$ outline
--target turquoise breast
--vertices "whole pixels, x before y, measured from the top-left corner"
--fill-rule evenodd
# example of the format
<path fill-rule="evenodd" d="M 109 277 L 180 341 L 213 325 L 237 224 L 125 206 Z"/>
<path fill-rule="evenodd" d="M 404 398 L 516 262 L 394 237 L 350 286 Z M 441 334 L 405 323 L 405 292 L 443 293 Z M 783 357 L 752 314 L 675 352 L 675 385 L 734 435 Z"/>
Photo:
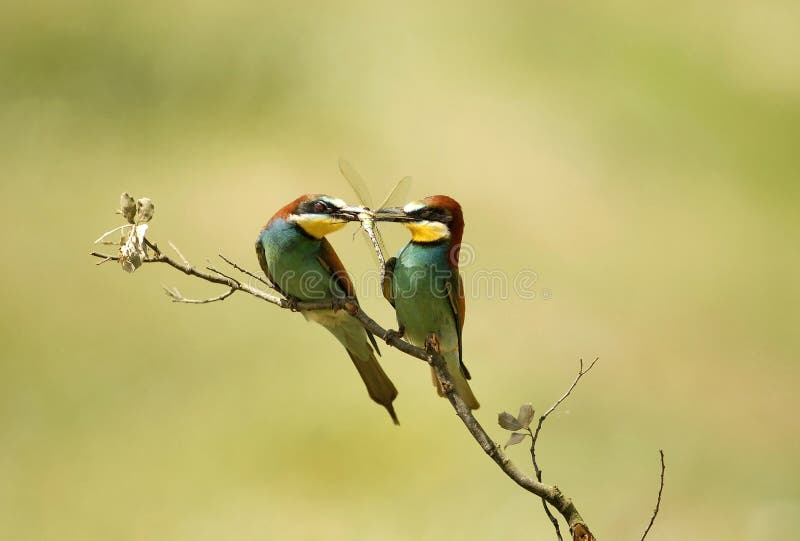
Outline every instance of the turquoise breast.
<path fill-rule="evenodd" d="M 273 279 L 281 291 L 304 301 L 321 301 L 344 296 L 344 292 L 334 280 L 329 270 L 320 262 L 321 240 L 311 237 L 300 230 L 297 226 L 282 219 L 277 219 L 261 232 L 259 240 L 264 249 L 265 259 Z"/>
<path fill-rule="evenodd" d="M 423 345 L 426 338 L 430 333 L 436 333 L 439 337 L 442 351 L 457 349 L 458 345 L 456 322 L 449 296 L 449 284 L 453 279 L 453 272 L 448 262 L 449 242 L 431 244 L 411 243 L 407 245 L 397 258 L 392 281 L 393 293 L 398 322 L 403 326 L 409 339 L 417 345 Z"/>

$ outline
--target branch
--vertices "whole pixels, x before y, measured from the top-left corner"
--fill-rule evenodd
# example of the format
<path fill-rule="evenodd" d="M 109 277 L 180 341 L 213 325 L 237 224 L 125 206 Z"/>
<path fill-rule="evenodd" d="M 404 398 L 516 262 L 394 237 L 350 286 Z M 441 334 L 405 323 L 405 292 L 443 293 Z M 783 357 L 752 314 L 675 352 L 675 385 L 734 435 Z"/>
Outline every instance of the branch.
<path fill-rule="evenodd" d="M 659 511 L 664 485 L 665 464 L 664 459 L 664 454 L 663 450 L 659 450 L 661 463 L 660 484 L 656 505 L 652 515 L 649 523 L 640 541 L 644 541 L 654 523 L 656 517 Z"/>
<path fill-rule="evenodd" d="M 222 274 L 218 271 L 205 272 L 194 267 L 175 249 L 184 261 L 179 262 L 160 252 L 155 244 L 148 243 L 154 254 L 143 259 L 143 263 L 159 263 L 166 264 L 188 275 L 213 283 L 229 287 L 227 292 L 217 297 L 202 300 L 186 299 L 178 292 L 167 291 L 174 301 L 201 304 L 223 300 L 237 291 L 243 292 L 282 308 L 298 311 L 329 309 L 345 309 L 361 323 L 363 327 L 395 348 L 432 366 L 444 389 L 446 397 L 474 439 L 506 475 L 521 487 L 548 502 L 564 517 L 573 532 L 574 541 L 590 541 L 594 539 L 572 501 L 562 493 L 558 487 L 544 484 L 524 474 L 503 452 L 498 444 L 493 441 L 455 390 L 455 384 L 446 367 L 443 357 L 436 348 L 421 349 L 401 339 L 396 331 L 390 331 L 382 327 L 365 313 L 353 299 L 338 299 L 333 301 L 317 302 L 296 301 L 266 292 Z M 119 260 L 117 256 L 95 252 L 89 255 L 105 260 Z M 223 257 L 225 261 L 241 271 L 239 266 Z"/>
<path fill-rule="evenodd" d="M 346 307 L 348 301 L 344 299 L 335 299 L 331 301 L 306 301 L 300 302 L 269 293 L 223 274 L 217 270 L 213 270 L 209 273 L 199 270 L 184 259 L 183 263 L 177 261 L 159 251 L 156 244 L 148 242 L 148 246 L 154 250 L 154 255 L 143 258 L 142 263 L 164 263 L 188 275 L 213 283 L 227 286 L 230 290 L 224 297 L 230 296 L 238 290 L 282 308 L 297 311 L 304 311 L 328 309 L 338 310 Z M 119 256 L 101 253 L 96 251 L 89 254 L 94 257 L 100 258 L 102 263 L 109 261 L 119 261 Z M 179 302 L 190 302 L 196 304 L 201 304 L 221 299 L 213 298 L 200 301 L 192 301 L 191 299 L 179 300 Z"/>

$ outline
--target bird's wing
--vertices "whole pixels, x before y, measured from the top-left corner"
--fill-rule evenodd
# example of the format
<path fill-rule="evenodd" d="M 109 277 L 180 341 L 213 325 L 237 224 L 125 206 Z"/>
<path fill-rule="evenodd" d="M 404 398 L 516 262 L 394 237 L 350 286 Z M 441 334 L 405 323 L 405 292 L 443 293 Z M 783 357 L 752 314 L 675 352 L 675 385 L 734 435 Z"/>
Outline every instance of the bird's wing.
<path fill-rule="evenodd" d="M 334 281 L 348 297 L 356 297 L 354 286 L 340 259 L 327 239 L 323 238 L 321 241 L 321 247 L 318 259 L 324 268 L 330 272 L 334 279 Z"/>
<path fill-rule="evenodd" d="M 392 284 L 394 268 L 397 261 L 397 257 L 391 257 L 386 263 L 384 267 L 384 272 L 382 284 L 382 289 L 383 295 L 390 304 L 395 307 Z"/>
<path fill-rule="evenodd" d="M 257 241 L 256 240 L 255 246 L 257 257 L 261 268 L 267 278 L 272 284 L 275 289 L 280 293 L 285 296 L 287 295 L 282 291 L 280 289 L 278 285 L 275 281 L 271 273 L 267 263 L 263 244 L 261 242 L 261 238 L 260 235 Z"/>
<path fill-rule="evenodd" d="M 457 269 L 453 269 L 452 279 L 447 284 L 448 294 L 451 306 L 457 325 L 457 331 L 459 355 L 462 370 L 466 379 L 471 379 L 469 372 L 463 362 L 462 345 L 462 332 L 465 316 L 465 297 L 462 279 L 460 273 Z"/>
<path fill-rule="evenodd" d="M 321 241 L 321 248 L 318 260 L 331 274 L 335 282 L 347 296 L 357 300 L 354 286 L 340 259 L 327 239 L 323 238 Z M 373 334 L 365 329 L 369 339 L 378 355 L 381 354 Z"/>

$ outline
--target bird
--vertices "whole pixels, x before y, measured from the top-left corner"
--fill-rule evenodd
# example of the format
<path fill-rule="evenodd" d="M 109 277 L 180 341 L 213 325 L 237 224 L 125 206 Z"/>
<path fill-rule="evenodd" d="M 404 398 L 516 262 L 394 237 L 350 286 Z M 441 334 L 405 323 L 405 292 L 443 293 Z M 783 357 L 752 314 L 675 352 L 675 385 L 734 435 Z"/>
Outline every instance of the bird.
<path fill-rule="evenodd" d="M 325 236 L 340 229 L 351 221 L 356 221 L 365 208 L 348 206 L 343 200 L 320 194 L 305 194 L 292 201 L 277 211 L 260 232 L 255 245 L 258 261 L 264 273 L 279 293 L 294 301 L 326 301 L 338 298 L 356 298 L 354 286 L 340 259 Z M 396 426 L 400 423 L 393 406 L 398 391 L 378 362 L 375 355 L 380 353 L 374 336 L 345 310 L 322 309 L 302 312 L 305 318 L 324 326 L 344 346 L 366 387 L 370 398 L 385 408 Z"/>
<path fill-rule="evenodd" d="M 465 300 L 463 284 L 458 265 L 464 226 L 462 209 L 457 201 L 447 195 L 436 195 L 406 204 L 403 208 L 391 207 L 380 209 L 373 214 L 376 221 L 399 222 L 411 232 L 411 241 L 400 251 L 398 256 L 387 261 L 384 275 L 383 292 L 385 297 L 394 306 L 399 327 L 398 333 L 414 345 L 423 347 L 431 335 L 435 335 L 448 370 L 454 381 L 456 390 L 470 409 L 479 409 L 479 404 L 468 382 L 471 376 L 463 362 L 462 333 L 465 316 Z M 433 382 L 439 395 L 446 396 L 434 371 Z"/>

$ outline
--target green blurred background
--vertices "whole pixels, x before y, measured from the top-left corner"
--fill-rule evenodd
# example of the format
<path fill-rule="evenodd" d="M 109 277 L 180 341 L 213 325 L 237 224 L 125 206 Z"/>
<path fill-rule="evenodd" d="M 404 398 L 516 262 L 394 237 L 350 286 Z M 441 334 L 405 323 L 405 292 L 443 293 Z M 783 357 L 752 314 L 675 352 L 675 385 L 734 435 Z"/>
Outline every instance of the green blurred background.
<path fill-rule="evenodd" d="M 650 539 L 756 540 L 795 537 L 800 524 L 798 381 L 798 142 L 800 138 L 800 8 L 796 2 L 603 2 L 603 6 L 558 2 L 483 5 L 371 3 L 120 2 L 52 1 L 4 4 L 0 21 L 0 166 L 3 239 L 0 383 L 0 538 L 10 540 L 553 539 L 539 503 L 506 479 L 470 438 L 446 402 L 436 397 L 422 363 L 388 350 L 382 362 L 399 387 L 400 429 L 369 401 L 346 355 L 325 331 L 245 295 L 203 307 L 168 303 L 160 285 L 178 286 L 188 296 L 212 296 L 220 290 L 154 265 L 127 276 L 112 263 L 95 268 L 91 240 L 120 222 L 113 213 L 120 191 L 153 197 L 157 209 L 150 236 L 164 245 L 172 239 L 196 265 L 221 252 L 255 269 L 253 242 L 260 227 L 277 208 L 304 191 L 319 191 L 352 198 L 335 162 L 345 155 L 361 169 L 377 196 L 405 174 L 415 176 L 414 197 L 446 192 L 463 202 L 473 262 L 463 268 L 468 280 L 481 272 L 537 272 L 534 300 L 478 293 L 469 297 L 464 349 L 482 407 L 477 416 L 497 439 L 504 439 L 495 414 L 529 400 L 541 411 L 564 391 L 582 358 L 602 360 L 545 428 L 539 452 L 546 478 L 567 491 L 601 539 L 638 539 L 651 513 L 658 484 L 658 448 L 665 448 L 668 468 L 663 508 Z M 331 241 L 357 277 L 375 267 L 353 226 Z M 394 322 L 388 306 L 367 290 L 363 304 L 386 326 Z M 384 231 L 394 253 L 408 236 L 387 226 Z M 527 451 L 520 445 L 510 455 L 527 469 Z"/>

